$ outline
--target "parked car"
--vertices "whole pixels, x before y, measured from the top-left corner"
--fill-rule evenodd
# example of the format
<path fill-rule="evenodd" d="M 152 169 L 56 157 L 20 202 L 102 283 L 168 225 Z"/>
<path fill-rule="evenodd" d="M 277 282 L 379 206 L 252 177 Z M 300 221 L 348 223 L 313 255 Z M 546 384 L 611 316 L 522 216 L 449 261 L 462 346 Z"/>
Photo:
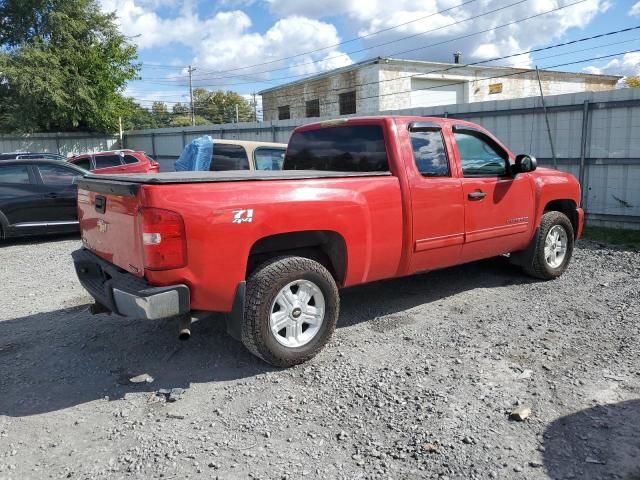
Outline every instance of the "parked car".
<path fill-rule="evenodd" d="M 549 281 L 564 273 L 583 227 L 580 186 L 572 174 L 540 168 L 532 156 L 512 154 L 495 136 L 476 124 L 454 119 L 388 116 L 334 120 L 297 127 L 292 135 L 281 172 L 177 172 L 138 176 L 88 177 L 79 180 L 79 216 L 84 247 L 72 254 L 79 280 L 96 300 L 97 308 L 127 317 L 153 319 L 178 316 L 182 338 L 188 338 L 192 312 L 229 312 L 226 329 L 255 355 L 276 366 L 289 366 L 309 360 L 327 343 L 335 328 L 339 310 L 338 288 L 428 271 L 504 254 L 532 276 Z"/>
<path fill-rule="evenodd" d="M 86 170 L 89 170 L 97 174 L 141 173 L 156 173 L 160 171 L 159 164 L 150 158 L 143 151 L 123 150 L 115 150 L 96 153 L 90 153 L 74 156 L 67 160 L 68 162 Z"/>
<path fill-rule="evenodd" d="M 214 139 L 213 152 L 210 170 L 212 171 L 247 170 L 281 170 L 287 146 L 287 144 L 266 142 L 235 140 L 222 140 Z"/>
<path fill-rule="evenodd" d="M 73 181 L 88 172 L 74 166 L 57 160 L 39 159 L 21 159 L 0 161 L 0 238 L 29 235 L 70 232 L 78 230 L 77 208 L 77 188 Z"/>
<path fill-rule="evenodd" d="M 14 152 L 12 153 L 0 153 L 0 160 L 27 159 L 45 159 L 52 160 L 65 161 L 67 157 L 57 154 L 53 153 L 41 152 Z"/>

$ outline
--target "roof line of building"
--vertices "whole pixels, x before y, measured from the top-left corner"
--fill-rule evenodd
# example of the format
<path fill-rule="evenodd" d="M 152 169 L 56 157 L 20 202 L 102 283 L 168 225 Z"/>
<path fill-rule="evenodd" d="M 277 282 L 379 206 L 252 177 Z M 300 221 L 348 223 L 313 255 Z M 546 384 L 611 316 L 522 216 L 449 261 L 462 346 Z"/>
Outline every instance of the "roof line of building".
<path fill-rule="evenodd" d="M 469 68 L 477 70 L 499 70 L 515 72 L 515 71 L 526 72 L 531 71 L 531 69 L 503 66 L 460 64 L 419 60 L 403 59 L 388 57 L 375 57 L 346 66 L 309 76 L 295 81 L 282 84 L 259 91 L 258 94 L 261 95 L 285 88 L 343 73 L 364 67 L 368 65 L 380 63 L 401 65 L 402 64 L 436 65 L 446 67 L 453 66 L 457 68 Z M 614 75 L 594 74 L 583 72 L 574 72 L 555 70 L 550 70 L 540 69 L 540 72 L 548 72 L 558 74 L 574 75 L 586 78 L 614 80 L 617 81 L 624 77 Z M 426 72 L 423 74 L 436 73 L 440 73 L 439 72 Z"/>

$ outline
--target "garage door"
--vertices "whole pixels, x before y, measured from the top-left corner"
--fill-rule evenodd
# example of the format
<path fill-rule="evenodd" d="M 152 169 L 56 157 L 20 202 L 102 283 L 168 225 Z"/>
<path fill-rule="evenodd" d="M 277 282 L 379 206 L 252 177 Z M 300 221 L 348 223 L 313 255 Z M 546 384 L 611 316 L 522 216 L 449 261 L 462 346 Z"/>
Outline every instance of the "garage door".
<path fill-rule="evenodd" d="M 445 81 L 425 79 L 411 78 L 411 107 L 425 107 L 441 105 L 449 105 L 463 102 L 463 83 L 456 84 L 456 80 L 445 80 Z"/>

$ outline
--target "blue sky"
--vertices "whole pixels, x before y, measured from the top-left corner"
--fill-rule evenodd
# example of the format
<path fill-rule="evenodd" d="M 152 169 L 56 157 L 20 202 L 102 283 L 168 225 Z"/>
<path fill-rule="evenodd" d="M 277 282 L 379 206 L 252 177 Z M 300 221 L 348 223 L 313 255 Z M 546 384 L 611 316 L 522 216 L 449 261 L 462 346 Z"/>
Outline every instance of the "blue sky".
<path fill-rule="evenodd" d="M 449 62 L 455 50 L 463 52 L 463 62 L 477 62 L 624 28 L 640 25 L 640 0 L 395 0 L 391 2 L 387 0 L 219 0 L 101 0 L 104 11 L 115 11 L 122 29 L 138 47 L 143 67 L 140 80 L 130 83 L 126 93 L 148 107 L 153 100 L 162 100 L 170 104 L 188 101 L 186 65 L 195 65 L 194 85 L 215 89 L 230 89 L 246 95 L 279 84 L 376 56 L 389 56 Z M 640 53 L 630 51 L 640 49 L 640 30 L 629 32 L 542 52 L 493 62 L 502 65 L 545 67 L 617 53 L 623 54 L 612 58 L 559 67 L 563 70 L 628 75 L 640 73 Z M 485 33 L 462 38 L 481 30 Z"/>

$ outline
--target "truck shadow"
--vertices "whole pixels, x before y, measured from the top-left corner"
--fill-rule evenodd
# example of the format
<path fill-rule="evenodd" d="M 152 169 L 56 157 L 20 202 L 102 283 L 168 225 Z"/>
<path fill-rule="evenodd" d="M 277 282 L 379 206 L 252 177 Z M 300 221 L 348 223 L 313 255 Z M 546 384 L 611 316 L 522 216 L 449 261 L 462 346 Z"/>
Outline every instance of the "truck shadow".
<path fill-rule="evenodd" d="M 86 305 L 0 321 L 0 415 L 19 417 L 55 411 L 102 398 L 118 399 L 130 392 L 154 392 L 161 388 L 188 387 L 193 383 L 215 382 L 248 377 L 276 370 L 249 354 L 242 344 L 227 336 L 222 316 L 194 323 L 191 340 L 181 343 L 177 338 L 177 325 L 175 321 L 134 321 L 106 315 L 91 316 Z M 377 283 L 344 290 L 339 327 L 346 327 L 437 300 L 471 289 L 510 285 L 531 281 L 503 257 L 417 276 Z M 156 380 L 152 383 L 131 384 L 129 378 L 146 372 Z"/>
<path fill-rule="evenodd" d="M 605 479 L 640 480 L 640 399 L 614 404 L 600 405 L 561 418 L 549 424 L 544 434 L 544 463 L 550 478 L 572 478 L 585 480 Z"/>

